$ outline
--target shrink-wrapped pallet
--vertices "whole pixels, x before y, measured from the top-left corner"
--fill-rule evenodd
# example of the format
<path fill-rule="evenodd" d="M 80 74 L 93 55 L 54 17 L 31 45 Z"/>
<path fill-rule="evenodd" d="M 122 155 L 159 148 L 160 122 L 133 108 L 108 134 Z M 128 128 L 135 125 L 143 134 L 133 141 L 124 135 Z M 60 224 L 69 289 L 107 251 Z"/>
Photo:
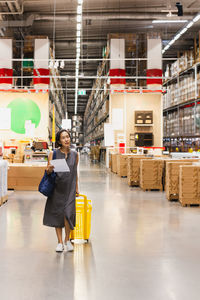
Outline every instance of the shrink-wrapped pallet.
<path fill-rule="evenodd" d="M 111 155 L 111 170 L 113 173 L 117 173 L 117 156 L 120 154 L 114 153 L 112 154 Z"/>
<path fill-rule="evenodd" d="M 163 190 L 163 185 L 162 181 L 163 175 L 164 161 L 162 160 L 151 159 L 153 160 L 142 159 L 140 163 L 140 187 L 144 190 L 152 190 L 154 189 L 159 190 Z"/>
<path fill-rule="evenodd" d="M 151 159 L 153 158 L 148 158 L 142 155 L 137 156 L 135 155 L 131 155 L 133 156 L 129 156 L 127 160 L 127 173 L 128 185 L 131 186 L 139 186 L 140 182 L 140 163 L 141 159 Z"/>
<path fill-rule="evenodd" d="M 193 165 L 189 166 L 180 166 L 179 188 L 179 200 L 183 207 L 184 206 L 197 204 L 200 205 L 200 166 L 194 165 L 196 166 Z"/>
<path fill-rule="evenodd" d="M 169 201 L 172 200 L 178 200 L 179 198 L 179 182 L 180 166 L 183 165 L 192 165 L 193 162 L 180 161 L 178 162 L 167 162 L 166 165 L 166 186 L 165 184 L 166 192 L 166 196 Z"/>
<path fill-rule="evenodd" d="M 117 174 L 121 177 L 127 177 L 127 170 L 128 158 L 132 156 L 133 155 L 127 154 L 118 154 L 117 157 Z"/>
<path fill-rule="evenodd" d="M 164 159 L 164 164 L 163 179 L 163 185 L 166 191 L 166 180 L 167 164 L 168 162 L 173 163 L 177 162 L 178 163 L 180 162 L 184 164 L 185 162 L 194 163 L 192 162 L 197 162 L 200 160 L 198 159 L 193 159 L 195 158 L 191 159 L 190 158 L 188 159 L 170 159 L 166 158 L 168 159 Z"/>

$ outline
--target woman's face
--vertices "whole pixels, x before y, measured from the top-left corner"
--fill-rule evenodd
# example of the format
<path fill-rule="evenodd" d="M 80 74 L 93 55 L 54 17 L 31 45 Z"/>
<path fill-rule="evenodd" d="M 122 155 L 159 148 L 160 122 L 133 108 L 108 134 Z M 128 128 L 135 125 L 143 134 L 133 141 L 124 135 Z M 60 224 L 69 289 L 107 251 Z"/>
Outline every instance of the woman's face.
<path fill-rule="evenodd" d="M 64 131 L 64 132 L 61 133 L 60 138 L 60 143 L 62 147 L 69 147 L 70 145 L 70 137 L 68 133 Z"/>

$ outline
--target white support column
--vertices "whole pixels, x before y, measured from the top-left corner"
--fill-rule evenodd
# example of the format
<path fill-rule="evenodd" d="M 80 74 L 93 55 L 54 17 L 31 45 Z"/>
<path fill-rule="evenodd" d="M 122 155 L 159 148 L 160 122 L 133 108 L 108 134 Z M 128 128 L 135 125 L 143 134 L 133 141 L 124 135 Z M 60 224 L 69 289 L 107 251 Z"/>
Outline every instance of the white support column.
<path fill-rule="evenodd" d="M 49 39 L 35 39 L 34 61 L 34 76 L 38 76 L 38 77 L 39 78 L 34 78 L 34 87 L 39 89 L 40 88 L 48 88 L 48 86 L 50 82 L 49 77 L 45 78 L 43 78 L 39 77 L 41 75 L 45 76 L 49 76 L 49 68 L 48 64 L 49 54 Z"/>
<path fill-rule="evenodd" d="M 110 42 L 110 60 L 111 58 L 110 67 L 110 81 L 111 89 L 119 88 L 121 89 L 122 88 L 123 89 L 126 83 L 126 79 L 124 78 L 113 78 L 116 77 L 124 77 L 126 76 L 125 63 L 125 39 L 111 39 Z"/>
<path fill-rule="evenodd" d="M 8 77 L 12 77 L 13 75 L 13 65 L 12 61 L 13 55 L 13 46 L 12 39 L 0 39 L 0 47 L 1 51 L 0 60 L 0 88 L 2 89 L 6 88 L 4 89 L 12 88 L 13 82 L 13 78 L 5 78 Z"/>
<path fill-rule="evenodd" d="M 155 78 L 149 79 L 147 79 L 147 87 L 151 89 L 160 89 L 162 86 L 162 79 L 157 78 L 157 80 L 155 77 L 162 77 L 162 40 L 159 38 L 148 38 L 147 41 L 147 77 L 153 77 Z"/>

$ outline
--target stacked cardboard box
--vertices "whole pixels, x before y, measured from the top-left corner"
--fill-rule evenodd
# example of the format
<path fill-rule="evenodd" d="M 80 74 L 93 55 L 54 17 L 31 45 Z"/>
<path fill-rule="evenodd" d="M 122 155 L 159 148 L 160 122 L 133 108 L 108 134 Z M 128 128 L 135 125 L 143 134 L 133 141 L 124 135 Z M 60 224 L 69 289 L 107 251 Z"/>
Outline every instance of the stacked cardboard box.
<path fill-rule="evenodd" d="M 184 206 L 189 205 L 196 204 L 200 205 L 200 166 L 195 165 L 197 166 L 180 166 L 180 170 L 179 189 L 179 200 L 183 207 Z"/>
<path fill-rule="evenodd" d="M 144 190 L 149 190 L 154 189 L 163 190 L 163 186 L 162 181 L 163 176 L 164 160 L 157 159 L 148 160 L 150 159 L 142 159 L 140 163 L 140 187 Z"/>
<path fill-rule="evenodd" d="M 117 153 L 113 153 L 112 155 L 111 153 L 111 170 L 113 173 L 117 173 L 117 158 L 118 154 Z"/>
<path fill-rule="evenodd" d="M 38 165 L 18 164 L 13 164 L 9 166 L 8 173 L 8 189 L 23 190 L 38 190 L 38 187 L 43 175 L 46 168 L 46 166 L 42 165 Z"/>
<path fill-rule="evenodd" d="M 165 184 L 166 191 L 166 195 L 168 200 L 178 200 L 179 198 L 179 182 L 180 166 L 183 165 L 192 165 L 193 161 L 189 162 L 181 161 L 179 162 L 167 162 L 166 165 L 166 186 Z"/>
<path fill-rule="evenodd" d="M 143 159 L 152 159 L 141 155 L 140 156 L 132 155 L 134 156 L 129 156 L 127 160 L 127 173 L 128 185 L 131 186 L 138 186 L 140 183 L 140 161 Z"/>
<path fill-rule="evenodd" d="M 91 151 L 90 156 L 91 160 L 99 160 L 100 158 L 100 147 L 98 146 L 93 146 L 92 148 L 91 146 Z"/>
<path fill-rule="evenodd" d="M 185 77 L 180 77 L 179 85 L 178 83 L 173 83 L 168 86 L 167 87 L 167 93 L 164 95 L 163 100 L 163 104 L 164 108 L 168 108 L 169 107 L 177 104 L 186 102 L 188 100 L 194 99 L 195 97 L 195 79 L 193 75 L 194 74 L 192 74 Z M 200 82 L 199 78 L 200 76 L 198 72 L 197 76 L 197 80 L 198 88 Z"/>
<path fill-rule="evenodd" d="M 165 188 L 166 191 L 167 179 L 167 163 L 179 163 L 183 165 L 188 162 L 189 163 L 191 164 L 195 162 L 199 162 L 199 159 L 196 158 L 192 159 L 188 158 L 190 159 L 164 159 L 164 163 L 163 178 L 163 184 Z"/>
<path fill-rule="evenodd" d="M 129 155 L 124 154 L 120 154 L 116 156 L 117 158 L 117 174 L 121 177 L 127 177 L 127 168 L 128 158 L 131 156 Z"/>

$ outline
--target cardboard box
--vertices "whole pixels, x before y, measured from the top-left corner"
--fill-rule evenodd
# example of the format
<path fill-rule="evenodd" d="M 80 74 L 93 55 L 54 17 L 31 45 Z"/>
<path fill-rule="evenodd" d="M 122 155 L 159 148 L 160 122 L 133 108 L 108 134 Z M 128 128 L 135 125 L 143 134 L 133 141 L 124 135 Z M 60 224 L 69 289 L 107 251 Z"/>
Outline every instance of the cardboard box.
<path fill-rule="evenodd" d="M 193 162 L 179 161 L 181 162 L 166 162 L 166 184 L 165 186 L 167 199 L 170 201 L 171 200 L 178 200 L 179 198 L 179 182 L 180 166 L 183 165 L 192 165 Z"/>
<path fill-rule="evenodd" d="M 189 205 L 196 204 L 200 205 L 200 166 L 187 166 L 182 166 L 184 165 L 180 166 L 179 183 L 179 200 L 183 207 L 184 206 Z"/>
<path fill-rule="evenodd" d="M 121 177 L 127 177 L 127 162 L 128 164 L 127 160 L 130 155 L 119 154 L 116 156 L 117 160 L 117 174 Z"/>
<path fill-rule="evenodd" d="M 128 185 L 131 186 L 138 186 L 140 183 L 140 163 L 141 159 L 153 159 L 149 157 L 148 158 L 143 155 L 131 155 L 133 156 L 129 156 L 127 160 L 127 173 Z"/>
<path fill-rule="evenodd" d="M 163 179 L 164 161 L 162 160 L 157 159 L 159 160 L 154 159 L 150 160 L 142 159 L 140 163 L 140 186 L 143 190 L 152 189 L 156 189 L 163 190 Z"/>
<path fill-rule="evenodd" d="M 111 170 L 113 173 L 117 173 L 117 155 L 119 154 L 115 153 L 113 154 L 111 154 Z"/>
<path fill-rule="evenodd" d="M 10 166 L 9 164 L 8 175 L 8 189 L 21 190 L 38 190 L 38 187 L 41 180 L 44 174 L 46 167 L 45 165 L 37 165 L 17 164 L 11 164 Z"/>

